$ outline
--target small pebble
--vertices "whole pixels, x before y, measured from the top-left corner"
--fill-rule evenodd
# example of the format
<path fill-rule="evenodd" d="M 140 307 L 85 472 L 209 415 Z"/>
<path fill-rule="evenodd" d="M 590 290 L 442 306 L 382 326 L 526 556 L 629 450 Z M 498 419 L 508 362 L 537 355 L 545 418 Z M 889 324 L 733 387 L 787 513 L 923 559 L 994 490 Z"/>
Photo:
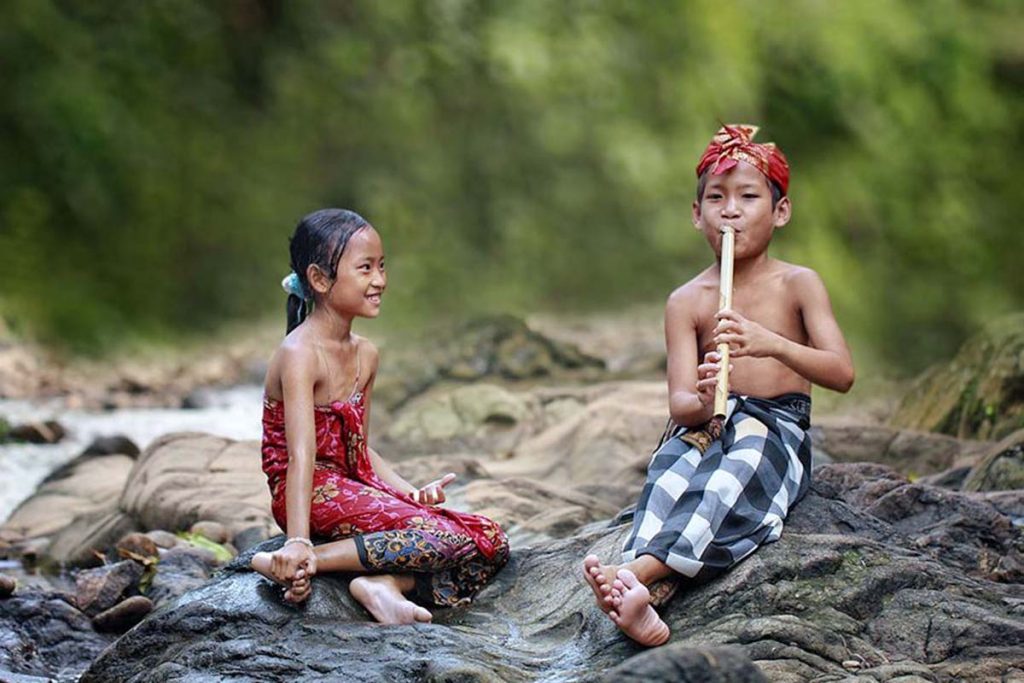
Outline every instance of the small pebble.
<path fill-rule="evenodd" d="M 95 616 L 92 620 L 92 624 L 97 631 L 108 632 L 122 632 L 126 631 L 143 619 L 154 608 L 151 600 L 144 596 L 132 596 Z"/>
<path fill-rule="evenodd" d="M 14 591 L 16 587 L 16 580 L 12 577 L 4 574 L 0 574 L 0 599 L 9 597 Z"/>

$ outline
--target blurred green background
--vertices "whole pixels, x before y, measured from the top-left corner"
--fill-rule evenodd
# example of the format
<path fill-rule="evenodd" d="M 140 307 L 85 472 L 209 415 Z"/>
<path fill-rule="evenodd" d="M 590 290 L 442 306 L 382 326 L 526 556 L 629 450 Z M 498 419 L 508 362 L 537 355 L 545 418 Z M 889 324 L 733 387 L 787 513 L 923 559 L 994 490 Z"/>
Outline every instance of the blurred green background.
<path fill-rule="evenodd" d="M 840 321 L 860 354 L 888 360 L 908 372 L 945 357 L 986 318 L 1024 305 L 1024 232 L 1020 223 L 1024 11 L 1016 0 L 916 0 L 686 2 L 506 0 L 369 1 L 235 0 L 66 1 L 8 0 L 0 13 L 0 312 L 10 333 L 77 352 L 110 353 L 126 340 L 194 338 L 233 322 L 284 314 L 279 280 L 287 271 L 287 239 L 300 215 L 325 205 L 355 208 L 379 228 L 388 249 L 391 275 L 386 316 L 412 324 L 498 311 L 609 310 L 659 300 L 709 261 L 708 248 L 689 223 L 696 159 L 721 121 L 760 123 L 759 141 L 777 141 L 792 163 L 793 223 L 778 235 L 773 254 L 817 268 L 828 285 Z"/>

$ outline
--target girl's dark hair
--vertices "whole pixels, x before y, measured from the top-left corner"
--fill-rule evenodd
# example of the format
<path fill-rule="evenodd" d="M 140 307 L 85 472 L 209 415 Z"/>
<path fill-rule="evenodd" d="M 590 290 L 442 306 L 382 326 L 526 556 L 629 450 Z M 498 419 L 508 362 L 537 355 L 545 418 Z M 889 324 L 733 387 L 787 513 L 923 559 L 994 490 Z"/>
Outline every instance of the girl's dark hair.
<path fill-rule="evenodd" d="M 307 297 L 303 300 L 294 294 L 289 294 L 286 307 L 287 315 L 287 332 L 294 330 L 307 316 L 313 293 L 307 278 L 308 267 L 315 264 L 332 280 L 337 276 L 337 264 L 351 236 L 368 225 L 366 220 L 354 212 L 342 209 L 323 209 L 308 214 L 300 220 L 290 241 L 290 265 Z"/>

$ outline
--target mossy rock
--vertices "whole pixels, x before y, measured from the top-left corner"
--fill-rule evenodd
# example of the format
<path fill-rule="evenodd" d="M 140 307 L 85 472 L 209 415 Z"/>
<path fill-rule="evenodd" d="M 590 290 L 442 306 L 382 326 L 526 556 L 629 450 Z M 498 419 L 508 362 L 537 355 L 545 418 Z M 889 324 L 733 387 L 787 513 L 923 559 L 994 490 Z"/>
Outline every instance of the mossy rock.
<path fill-rule="evenodd" d="M 961 438 L 995 439 L 1001 438 L 1024 426 L 1024 312 L 998 319 L 965 343 L 951 362 L 931 368 L 914 382 L 889 422 L 895 426 L 948 434 Z"/>
<path fill-rule="evenodd" d="M 972 468 L 963 485 L 964 491 L 1000 491 L 1024 489 L 1024 429 L 1015 432 L 997 444 Z"/>

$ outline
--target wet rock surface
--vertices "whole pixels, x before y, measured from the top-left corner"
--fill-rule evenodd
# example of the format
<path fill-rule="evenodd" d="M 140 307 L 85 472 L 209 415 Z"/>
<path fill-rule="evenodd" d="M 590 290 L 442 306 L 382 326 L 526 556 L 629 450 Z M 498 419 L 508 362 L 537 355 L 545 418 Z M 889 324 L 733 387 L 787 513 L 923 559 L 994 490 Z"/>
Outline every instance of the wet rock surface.
<path fill-rule="evenodd" d="M 935 366 L 921 375 L 913 384 L 902 400 L 890 422 L 895 426 L 945 433 L 963 438 L 1001 438 L 1024 425 L 1024 313 L 1017 313 L 997 320 L 964 344 L 952 361 Z"/>
<path fill-rule="evenodd" d="M 1021 549 L 1021 532 L 979 495 L 914 485 L 890 469 L 875 465 L 838 465 L 819 468 L 818 483 L 791 515 L 781 541 L 765 547 L 719 579 L 681 591 L 662 611 L 674 634 L 667 647 L 647 652 L 625 639 L 594 606 L 592 594 L 579 577 L 579 562 L 589 551 L 611 560 L 629 528 L 623 526 L 597 529 L 515 550 L 509 564 L 469 608 L 436 610 L 433 624 L 397 627 L 376 626 L 348 594 L 344 576 L 319 576 L 310 603 L 300 609 L 284 604 L 276 587 L 247 569 L 245 554 L 209 583 L 162 606 L 110 648 L 88 670 L 82 680 L 184 680 L 190 670 L 217 677 L 377 680 L 630 680 L 713 680 L 830 681 L 853 680 L 973 680 L 1013 676 L 1024 669 L 1024 604 L 1019 575 L 998 573 L 999 562 Z M 985 539 L 970 539 L 980 529 L 993 529 Z M 708 670 L 710 678 L 694 678 L 698 670 Z"/>

